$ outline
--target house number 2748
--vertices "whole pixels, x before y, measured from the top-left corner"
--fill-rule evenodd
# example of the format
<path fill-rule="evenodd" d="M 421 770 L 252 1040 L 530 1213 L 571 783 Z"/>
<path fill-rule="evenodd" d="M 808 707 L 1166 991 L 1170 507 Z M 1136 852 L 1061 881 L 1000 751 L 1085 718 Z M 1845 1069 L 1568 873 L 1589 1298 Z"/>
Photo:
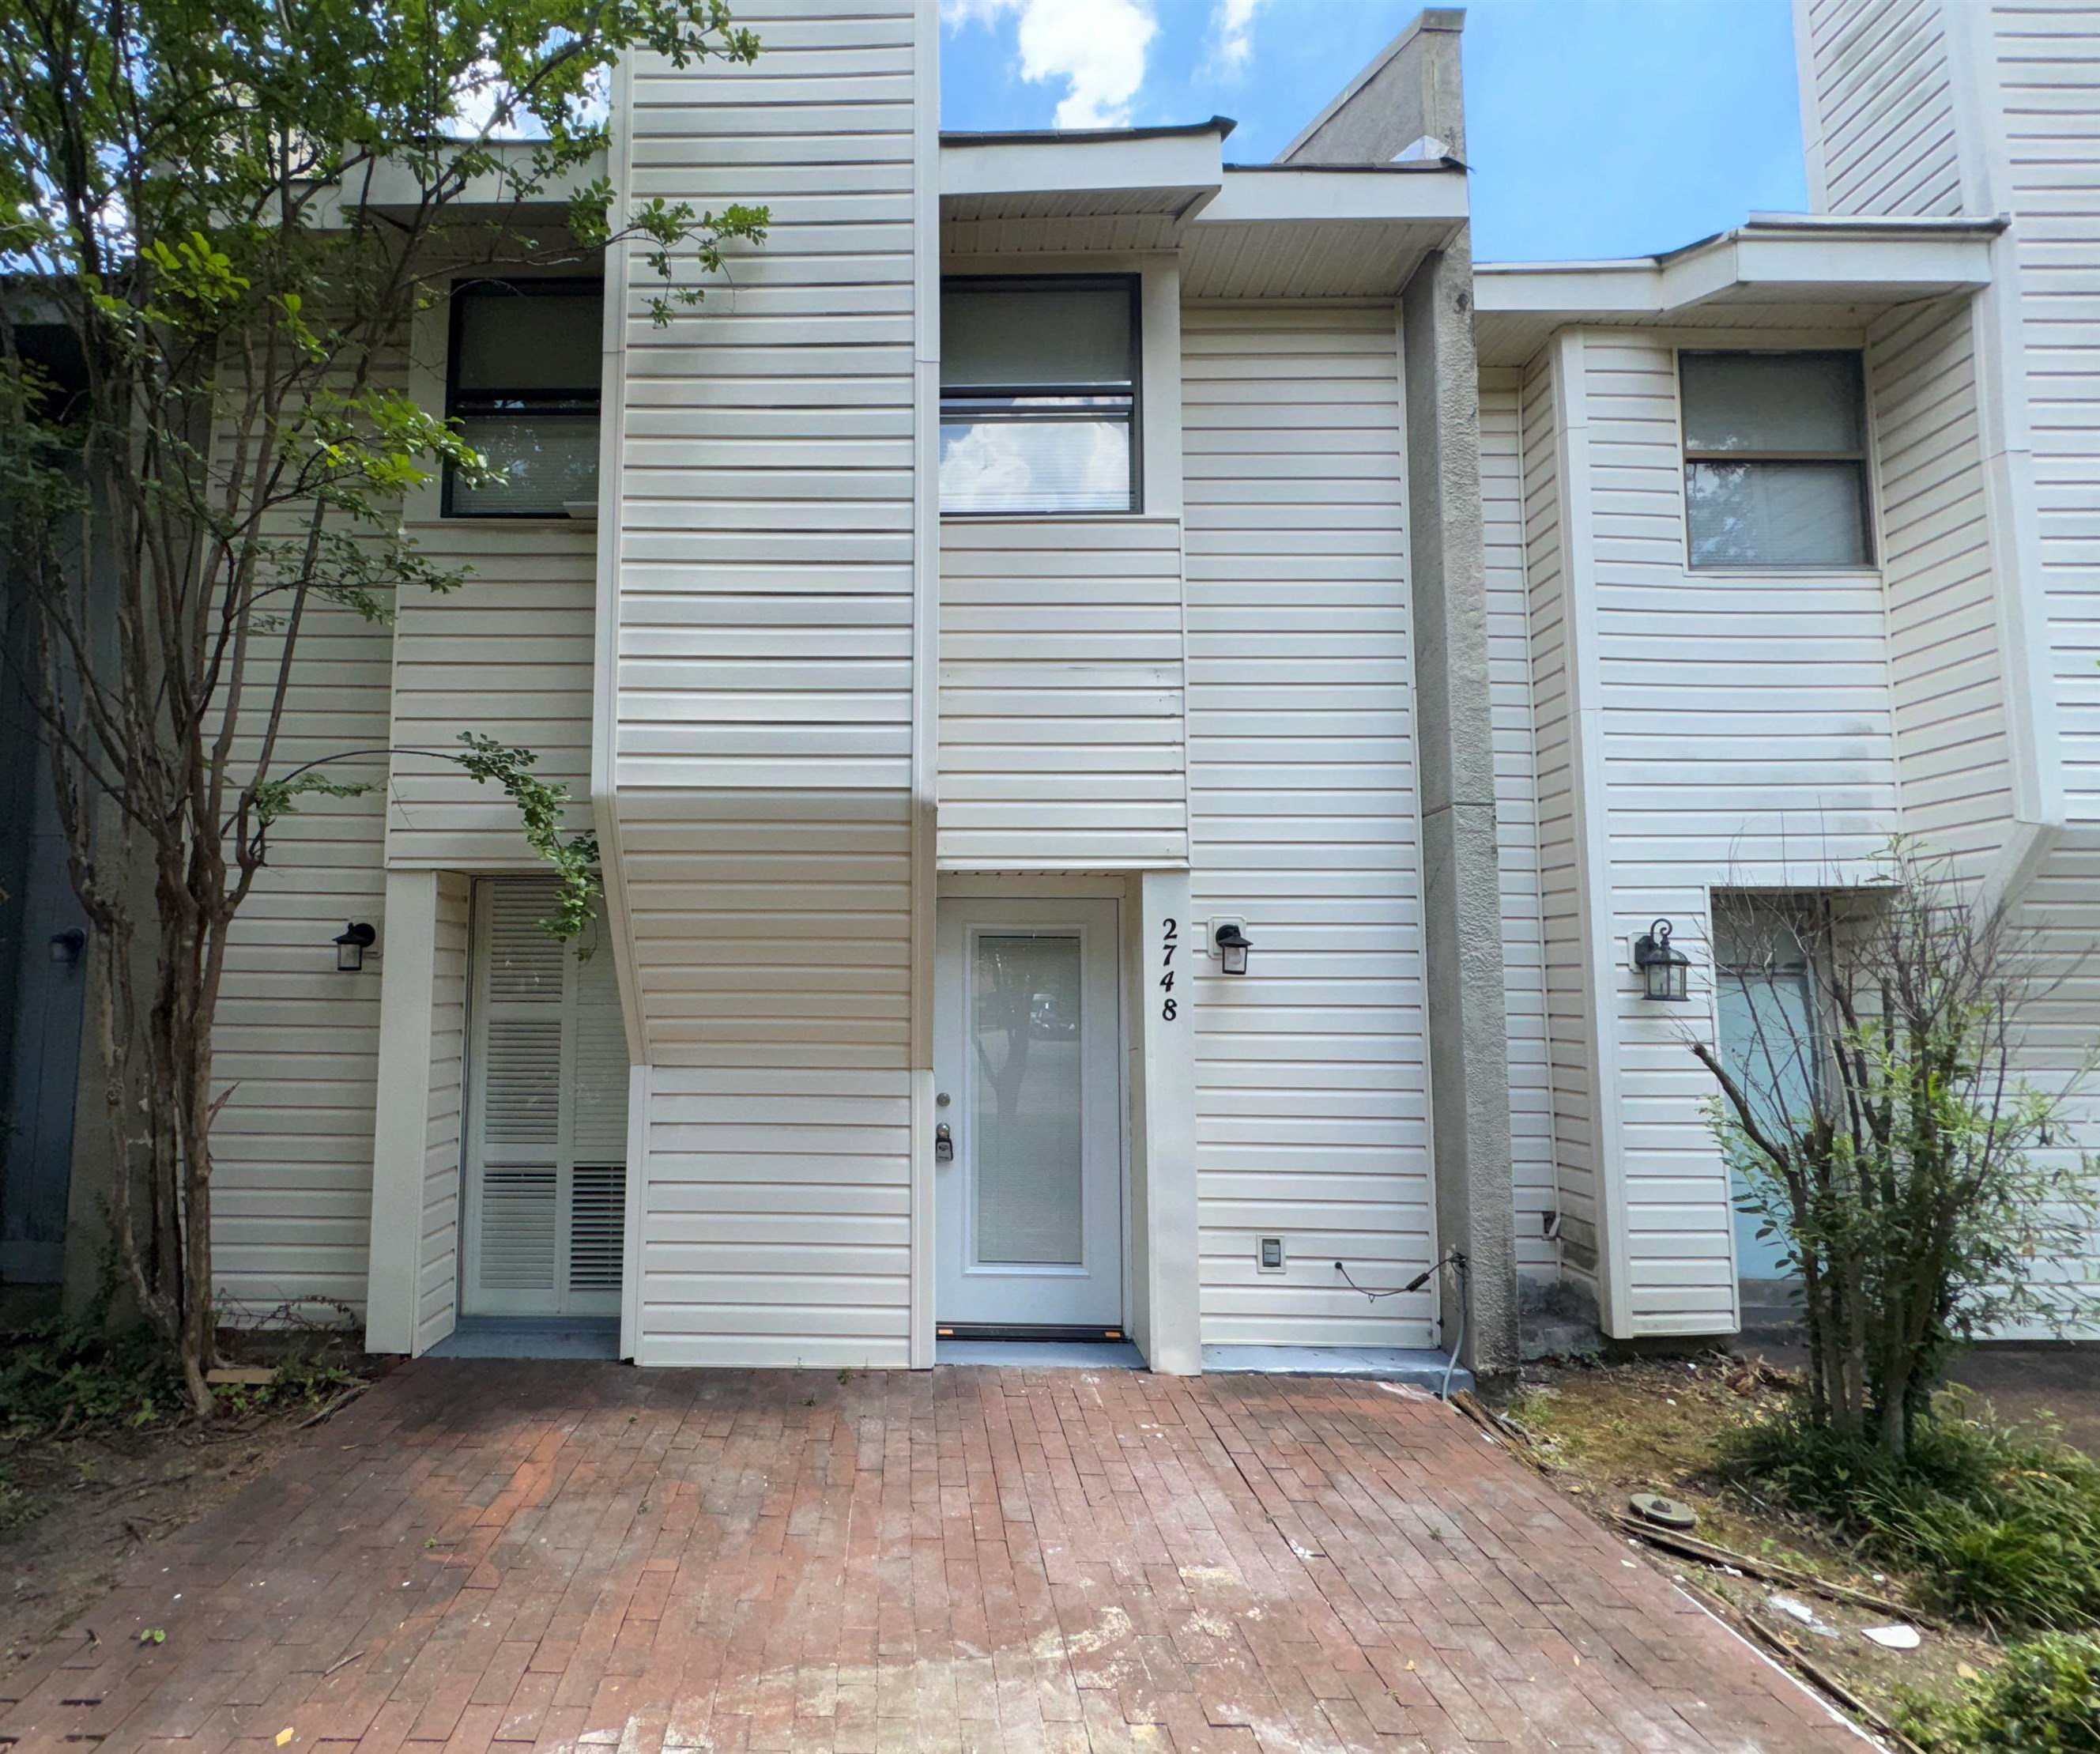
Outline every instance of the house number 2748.
<path fill-rule="evenodd" d="M 1177 1018 L 1177 1002 L 1173 993 L 1176 979 L 1172 962 L 1178 944 L 1178 923 L 1172 917 L 1162 920 L 1161 973 L 1157 983 L 1164 994 L 1160 1014 L 1165 1021 L 1172 1022 Z"/>

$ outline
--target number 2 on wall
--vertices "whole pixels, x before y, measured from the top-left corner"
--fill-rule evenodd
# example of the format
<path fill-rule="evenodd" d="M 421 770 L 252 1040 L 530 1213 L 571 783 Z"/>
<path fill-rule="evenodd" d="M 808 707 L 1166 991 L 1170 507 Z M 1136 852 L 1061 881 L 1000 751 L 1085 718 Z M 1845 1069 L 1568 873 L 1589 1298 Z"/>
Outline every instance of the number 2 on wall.
<path fill-rule="evenodd" d="M 1164 918 L 1162 941 L 1162 973 L 1157 983 L 1165 994 L 1162 1003 L 1161 1015 L 1163 1020 L 1172 1023 L 1177 1018 L 1177 1002 L 1173 995 L 1176 978 L 1171 962 L 1177 946 L 1178 926 L 1176 919 Z"/>

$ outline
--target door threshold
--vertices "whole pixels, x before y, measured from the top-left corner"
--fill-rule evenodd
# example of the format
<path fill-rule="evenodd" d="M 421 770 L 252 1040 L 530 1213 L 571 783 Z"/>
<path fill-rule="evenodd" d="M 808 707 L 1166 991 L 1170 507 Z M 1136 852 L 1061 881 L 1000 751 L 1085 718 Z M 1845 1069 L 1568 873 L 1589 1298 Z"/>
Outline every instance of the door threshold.
<path fill-rule="evenodd" d="M 1127 1344 L 1127 1335 L 1119 1325 L 973 1323 L 936 1323 L 936 1341 L 1104 1344 Z"/>

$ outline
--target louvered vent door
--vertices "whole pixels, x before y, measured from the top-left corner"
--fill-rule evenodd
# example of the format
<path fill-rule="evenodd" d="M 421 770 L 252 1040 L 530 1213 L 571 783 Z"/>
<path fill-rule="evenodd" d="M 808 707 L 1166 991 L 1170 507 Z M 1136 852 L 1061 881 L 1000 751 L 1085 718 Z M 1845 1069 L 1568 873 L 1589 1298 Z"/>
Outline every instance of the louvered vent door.
<path fill-rule="evenodd" d="M 469 1219 L 462 1310 L 483 1315 L 616 1314 L 624 1250 L 628 1059 L 614 969 L 606 949 L 584 961 L 539 929 L 555 900 L 550 886 L 536 879 L 490 879 L 476 884 Z"/>

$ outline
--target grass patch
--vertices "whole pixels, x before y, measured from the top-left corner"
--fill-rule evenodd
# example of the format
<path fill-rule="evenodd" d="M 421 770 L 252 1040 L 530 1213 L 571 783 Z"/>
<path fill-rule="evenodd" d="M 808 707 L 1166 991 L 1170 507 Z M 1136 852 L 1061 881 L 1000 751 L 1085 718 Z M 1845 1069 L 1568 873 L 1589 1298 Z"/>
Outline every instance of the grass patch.
<path fill-rule="evenodd" d="M 2044 1751 L 2077 1751 L 2077 1754 L 2100 1754 L 2100 1639 L 2058 1633 L 2010 1648 L 2002 1665 L 1967 1683 L 1957 1696 L 1947 1699 L 1909 1694 L 1898 1708 L 1899 1723 L 1906 1734 L 1934 1754 L 2044 1754 Z"/>
<path fill-rule="evenodd" d="M 1717 1458 L 1723 1477 L 1761 1487 L 1785 1506 L 1844 1534 L 1868 1560 L 1912 1573 L 1930 1606 L 1997 1631 L 2070 1630 L 2100 1624 L 2100 1464 L 2058 1442 L 2047 1432 L 2001 1425 L 1960 1390 L 1940 1395 L 1905 1458 L 1896 1461 L 1856 1441 L 1809 1425 L 1790 1411 L 1721 1433 Z M 2100 1746 L 2097 1744 L 2037 1743 L 2036 1747 Z"/>

